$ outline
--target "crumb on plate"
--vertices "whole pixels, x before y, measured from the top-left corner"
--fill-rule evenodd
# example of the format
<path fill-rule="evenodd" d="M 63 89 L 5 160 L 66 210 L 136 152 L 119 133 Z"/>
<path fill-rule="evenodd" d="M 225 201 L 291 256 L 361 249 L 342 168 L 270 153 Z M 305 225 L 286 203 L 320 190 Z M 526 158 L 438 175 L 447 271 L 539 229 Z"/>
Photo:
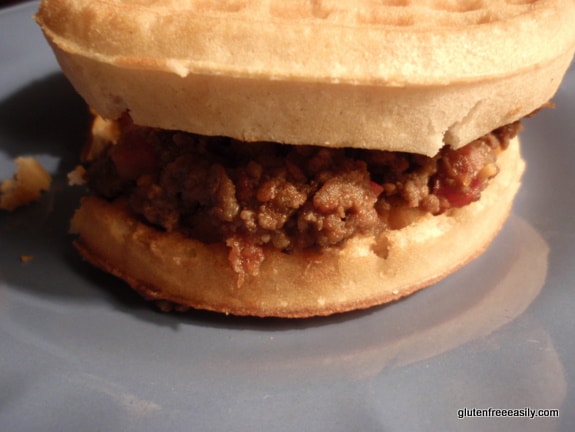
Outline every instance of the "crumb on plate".
<path fill-rule="evenodd" d="M 4 180 L 0 185 L 0 209 L 12 211 L 22 206 L 27 205 L 38 200 L 43 191 L 48 191 L 51 185 L 52 177 L 34 157 L 17 157 L 15 161 L 17 168 L 13 178 Z"/>
<path fill-rule="evenodd" d="M 25 263 L 31 262 L 34 258 L 34 256 L 30 255 L 21 255 L 20 258 L 20 262 Z"/>

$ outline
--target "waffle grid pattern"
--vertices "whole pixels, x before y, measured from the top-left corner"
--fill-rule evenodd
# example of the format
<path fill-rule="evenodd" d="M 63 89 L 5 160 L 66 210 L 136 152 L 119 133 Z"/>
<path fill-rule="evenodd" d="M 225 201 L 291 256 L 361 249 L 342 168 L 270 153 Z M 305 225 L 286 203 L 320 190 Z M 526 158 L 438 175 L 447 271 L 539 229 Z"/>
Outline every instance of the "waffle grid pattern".
<path fill-rule="evenodd" d="M 196 11 L 208 15 L 225 15 L 229 18 L 239 19 L 243 16 L 252 21 L 256 16 L 263 20 L 319 20 L 333 24 L 353 26 L 358 25 L 401 27 L 405 26 L 430 27 L 445 27 L 465 25 L 477 25 L 506 20 L 529 12 L 546 0 L 373 0 L 293 0 L 288 2 L 281 0 L 253 1 L 247 0 L 188 0 L 185 5 L 178 1 L 178 7 Z M 170 1 L 144 0 L 134 0 L 133 2 L 141 6 L 170 7 Z"/>

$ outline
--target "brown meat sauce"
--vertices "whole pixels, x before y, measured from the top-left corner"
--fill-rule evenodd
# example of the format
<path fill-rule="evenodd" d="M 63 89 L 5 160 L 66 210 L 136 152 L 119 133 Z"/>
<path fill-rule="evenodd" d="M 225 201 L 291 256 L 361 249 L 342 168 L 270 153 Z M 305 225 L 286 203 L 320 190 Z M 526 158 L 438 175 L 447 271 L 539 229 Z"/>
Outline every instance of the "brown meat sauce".
<path fill-rule="evenodd" d="M 126 196 L 134 213 L 147 222 L 168 231 L 179 231 L 206 242 L 224 242 L 230 247 L 230 261 L 236 272 L 256 274 L 265 248 L 270 247 L 287 252 L 303 248 L 326 248 L 339 246 L 356 234 L 377 234 L 384 230 L 401 228 L 426 213 L 440 214 L 454 207 L 461 207 L 479 199 L 490 178 L 497 174 L 497 156 L 521 128 L 518 122 L 502 127 L 455 151 L 446 146 L 434 157 L 404 153 L 346 148 L 334 149 L 312 146 L 296 146 L 265 142 L 245 143 L 230 138 L 214 137 L 137 127 L 126 116 L 121 120 L 122 132 L 119 142 L 87 165 L 88 184 L 95 193 L 108 199 Z"/>

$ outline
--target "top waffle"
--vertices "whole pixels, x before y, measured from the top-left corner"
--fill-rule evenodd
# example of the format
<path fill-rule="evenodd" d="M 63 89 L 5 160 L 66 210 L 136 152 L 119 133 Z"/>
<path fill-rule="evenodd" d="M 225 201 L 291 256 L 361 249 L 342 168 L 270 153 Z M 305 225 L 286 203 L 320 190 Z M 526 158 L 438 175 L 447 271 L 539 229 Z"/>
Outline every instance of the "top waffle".
<path fill-rule="evenodd" d="M 42 0 L 37 18 L 66 76 L 91 107 L 104 118 L 117 118 L 127 110 L 137 124 L 209 135 L 223 135 L 246 141 L 269 141 L 337 147 L 347 146 L 435 155 L 445 143 L 456 149 L 500 126 L 511 123 L 539 108 L 554 95 L 575 51 L 575 0 L 471 0 L 467 1 L 351 0 L 269 1 L 221 0 Z"/>
<path fill-rule="evenodd" d="M 274 79 L 360 83 L 385 83 L 389 85 L 424 85 L 471 81 L 500 76 L 552 60 L 575 46 L 575 2 L 571 0 L 307 0 L 261 0 L 46 0 L 42 5 L 39 16 L 44 29 L 54 42 L 68 51 L 127 67 L 168 70 L 183 76 L 193 73 L 222 74 L 241 77 L 270 77 Z"/>

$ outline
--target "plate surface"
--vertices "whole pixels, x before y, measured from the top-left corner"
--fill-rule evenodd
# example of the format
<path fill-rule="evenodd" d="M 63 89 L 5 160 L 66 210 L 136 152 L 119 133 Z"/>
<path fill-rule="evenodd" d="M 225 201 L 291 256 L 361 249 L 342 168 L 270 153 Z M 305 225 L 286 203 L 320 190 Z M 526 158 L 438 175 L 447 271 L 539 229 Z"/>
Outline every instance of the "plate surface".
<path fill-rule="evenodd" d="M 481 258 L 436 286 L 389 306 L 328 318 L 295 321 L 236 318 L 200 312 L 177 315 L 158 314 L 118 281 L 90 267 L 74 253 L 67 224 L 83 190 L 66 186 L 66 175 L 77 163 L 80 144 L 85 136 L 86 108 L 62 75 L 32 16 L 37 5 L 32 3 L 0 11 L 0 179 L 12 176 L 15 156 L 34 155 L 54 176 L 53 188 L 37 203 L 12 213 L 0 212 L 0 429 L 4 431 L 193 431 L 307 431 L 478 430 L 571 431 L 575 425 L 575 346 L 573 339 L 575 236 L 573 191 L 575 184 L 572 167 L 575 162 L 575 71 L 572 67 L 555 100 L 558 109 L 544 111 L 526 122 L 522 140 L 528 167 L 513 213 L 498 238 Z M 458 414 L 486 408 L 558 409 L 559 418 L 459 418 Z M 31 262 L 21 262 L 21 256 L 32 256 Z"/>

